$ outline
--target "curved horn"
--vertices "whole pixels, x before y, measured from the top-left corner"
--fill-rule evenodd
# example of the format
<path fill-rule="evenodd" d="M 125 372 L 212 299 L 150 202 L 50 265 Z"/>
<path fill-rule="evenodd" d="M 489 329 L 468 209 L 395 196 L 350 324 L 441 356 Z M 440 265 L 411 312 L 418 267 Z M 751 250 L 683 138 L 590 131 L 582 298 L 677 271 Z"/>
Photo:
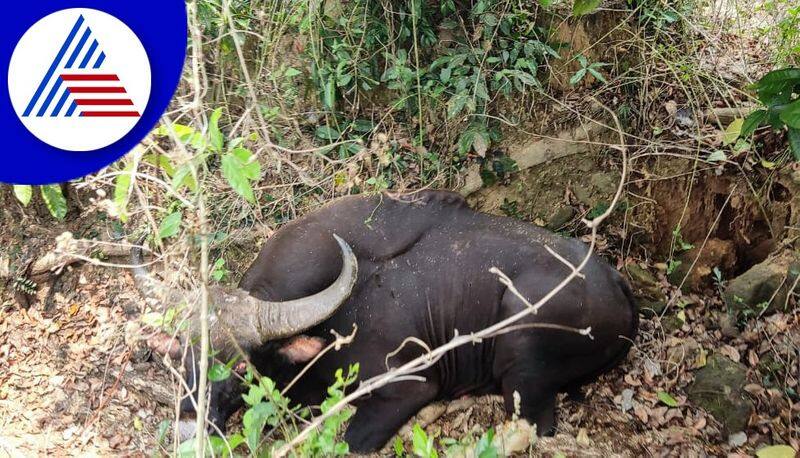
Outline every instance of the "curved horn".
<path fill-rule="evenodd" d="M 262 341 L 277 339 L 294 335 L 320 323 L 332 315 L 349 297 L 356 282 L 358 269 L 357 259 L 349 245 L 342 239 L 334 234 L 333 236 L 341 249 L 343 261 L 342 269 L 337 279 L 327 288 L 313 295 L 289 301 L 277 302 L 263 301 L 249 296 L 247 300 L 256 312 L 258 331 Z"/>

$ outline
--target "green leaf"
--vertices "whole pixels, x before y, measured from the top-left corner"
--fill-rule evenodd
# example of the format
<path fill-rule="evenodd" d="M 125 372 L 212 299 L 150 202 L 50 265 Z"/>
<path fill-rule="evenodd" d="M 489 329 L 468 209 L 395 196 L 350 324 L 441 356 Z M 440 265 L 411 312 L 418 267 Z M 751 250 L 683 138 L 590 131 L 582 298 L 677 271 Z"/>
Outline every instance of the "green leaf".
<path fill-rule="evenodd" d="M 209 124 L 209 144 L 210 148 L 214 151 L 221 151 L 223 147 L 224 143 L 224 138 L 219 128 L 219 120 L 221 116 L 222 112 L 222 108 L 217 108 L 219 109 L 214 110 L 210 117 Z"/>
<path fill-rule="evenodd" d="M 228 272 L 225 266 L 225 261 L 222 257 L 216 260 L 212 269 L 211 275 L 214 280 L 219 282 L 223 279 Z"/>
<path fill-rule="evenodd" d="M 405 451 L 403 441 L 399 436 L 395 438 L 394 445 L 393 444 L 394 452 L 396 457 L 401 458 L 405 455 Z"/>
<path fill-rule="evenodd" d="M 261 402 L 248 409 L 243 416 L 242 422 L 244 427 L 244 431 L 247 443 L 253 453 L 257 451 L 263 429 L 267 423 L 268 418 L 276 413 L 276 408 L 273 403 Z"/>
<path fill-rule="evenodd" d="M 800 129 L 789 128 L 787 133 L 789 145 L 793 155 L 795 161 L 800 162 Z"/>
<path fill-rule="evenodd" d="M 182 219 L 182 215 L 181 212 L 174 212 L 164 218 L 159 226 L 158 235 L 160 239 L 165 239 L 177 235 L 179 231 Z"/>
<path fill-rule="evenodd" d="M 196 192 L 197 190 L 197 183 L 194 177 L 192 176 L 191 171 L 189 164 L 186 164 L 179 168 L 175 174 L 172 179 L 171 186 L 176 192 L 180 190 L 183 186 L 187 186 L 191 191 Z"/>
<path fill-rule="evenodd" d="M 579 70 L 570 78 L 569 83 L 571 85 L 575 85 L 582 80 L 586 73 L 587 73 L 587 68 L 583 68 Z"/>
<path fill-rule="evenodd" d="M 489 13 L 481 16 L 481 20 L 483 24 L 489 27 L 494 27 L 497 25 L 498 21 L 497 16 L 493 14 Z"/>
<path fill-rule="evenodd" d="M 232 371 L 231 368 L 224 364 L 216 363 L 209 368 L 208 375 L 208 379 L 213 382 L 219 382 L 228 379 L 231 375 Z"/>
<path fill-rule="evenodd" d="M 588 67 L 587 71 L 588 70 L 590 74 L 591 74 L 598 80 L 607 85 L 607 81 L 603 75 L 595 69 L 595 64 L 591 65 L 593 66 Z"/>
<path fill-rule="evenodd" d="M 792 91 L 793 87 L 800 84 L 800 68 L 786 68 L 784 69 L 776 70 L 768 73 L 752 86 L 757 92 L 761 102 L 768 106 L 786 103 L 790 101 Z"/>
<path fill-rule="evenodd" d="M 482 436 L 476 445 L 475 451 L 474 455 L 478 458 L 498 458 L 498 452 L 493 444 L 494 434 L 494 428 L 489 428 Z"/>
<path fill-rule="evenodd" d="M 228 442 L 230 446 L 231 450 L 235 450 L 238 446 L 245 442 L 245 439 L 243 435 L 236 433 L 237 434 L 233 434 L 228 437 Z"/>
<path fill-rule="evenodd" d="M 472 129 L 468 129 L 463 132 L 459 138 L 459 154 L 462 156 L 466 155 L 471 149 L 474 141 L 475 135 L 475 131 Z"/>
<path fill-rule="evenodd" d="M 152 153 L 146 155 L 142 157 L 142 162 L 150 164 L 157 168 L 163 169 L 167 174 L 167 175 L 171 177 L 175 174 L 175 169 L 170 160 L 168 156 L 163 155 L 159 154 Z"/>
<path fill-rule="evenodd" d="M 162 420 L 157 427 L 157 432 L 156 436 L 158 444 L 163 444 L 167 434 L 171 426 L 171 420 Z"/>
<path fill-rule="evenodd" d="M 771 446 L 764 447 L 756 451 L 756 456 L 759 458 L 794 458 L 796 455 L 796 451 L 791 447 L 787 445 L 775 445 Z"/>
<path fill-rule="evenodd" d="M 211 447 L 212 456 L 228 456 L 228 446 L 229 445 L 225 444 L 225 439 L 218 436 L 208 436 L 208 443 Z M 231 444 L 231 450 L 233 447 Z"/>
<path fill-rule="evenodd" d="M 419 457 L 424 458 L 438 458 L 438 454 L 434 447 L 433 438 L 429 438 L 426 432 L 422 429 L 418 423 L 414 425 L 412 437 L 413 453 Z"/>
<path fill-rule="evenodd" d="M 245 177 L 253 181 L 259 180 L 261 176 L 261 172 L 260 163 L 257 161 L 255 156 L 247 148 L 235 148 L 230 152 L 242 163 L 242 171 Z"/>
<path fill-rule="evenodd" d="M 290 67 L 285 71 L 284 76 L 287 78 L 293 78 L 293 77 L 301 75 L 302 73 L 301 71 L 291 67 Z"/>
<path fill-rule="evenodd" d="M 657 394 L 658 399 L 664 404 L 670 407 L 677 407 L 679 404 L 677 400 L 673 398 L 670 394 L 664 391 L 658 391 Z"/>
<path fill-rule="evenodd" d="M 447 118 L 451 119 L 458 115 L 463 109 L 468 99 L 468 95 L 461 93 L 454 95 L 448 102 L 447 105 Z"/>
<path fill-rule="evenodd" d="M 21 204 L 26 208 L 30 202 L 32 198 L 32 194 L 33 190 L 32 186 L 26 185 L 13 185 L 13 191 L 15 196 Z"/>
<path fill-rule="evenodd" d="M 765 119 L 767 115 L 767 110 L 760 109 L 753 112 L 748 115 L 745 120 L 741 128 L 741 137 L 747 137 L 753 134 L 754 131 L 762 124 Z"/>
<path fill-rule="evenodd" d="M 449 67 L 443 67 L 440 73 L 440 81 L 445 84 L 449 82 L 452 73 L 452 69 Z"/>
<path fill-rule="evenodd" d="M 177 137 L 182 141 L 186 141 L 195 134 L 195 130 L 192 127 L 180 124 L 172 124 L 171 127 Z M 166 125 L 161 125 L 155 130 L 156 135 L 161 136 L 167 137 L 171 135 L 170 126 Z"/>
<path fill-rule="evenodd" d="M 195 453 L 196 447 L 196 438 L 192 438 L 187 440 L 180 444 L 177 451 L 177 456 L 181 458 L 187 458 L 194 457 L 196 452 Z"/>
<path fill-rule="evenodd" d="M 573 7 L 573 16 L 579 16 L 591 13 L 595 11 L 599 6 L 603 0 L 575 0 Z"/>
<path fill-rule="evenodd" d="M 132 161 L 115 179 L 114 202 L 121 221 L 126 222 L 128 218 L 127 209 L 131 180 L 131 174 L 134 164 Z"/>
<path fill-rule="evenodd" d="M 724 133 L 722 141 L 724 145 L 729 145 L 733 143 L 740 137 L 744 121 L 743 119 L 737 118 L 728 126 Z"/>
<path fill-rule="evenodd" d="M 548 7 L 553 4 L 553 0 L 538 0 L 538 3 L 543 7 Z"/>
<path fill-rule="evenodd" d="M 339 131 L 329 126 L 325 125 L 322 125 L 317 127 L 315 134 L 318 138 L 325 140 L 332 141 L 336 140 L 342 135 Z"/>
<path fill-rule="evenodd" d="M 780 119 L 788 126 L 795 129 L 800 129 L 800 99 L 799 99 L 789 104 L 781 111 L 780 115 Z"/>
<path fill-rule="evenodd" d="M 262 386 L 258 385 L 251 385 L 249 389 L 248 393 L 242 395 L 243 399 L 247 405 L 252 406 L 256 405 L 264 399 L 266 395 L 266 390 Z"/>
<path fill-rule="evenodd" d="M 42 196 L 51 215 L 58 219 L 64 219 L 67 212 L 67 203 L 62 193 L 60 185 L 45 185 L 40 188 Z"/>
<path fill-rule="evenodd" d="M 326 109 L 333 109 L 335 103 L 336 89 L 335 83 L 335 79 L 330 76 L 324 86 L 323 99 L 323 103 Z"/>
<path fill-rule="evenodd" d="M 255 197 L 247 174 L 243 169 L 244 165 L 237 155 L 231 153 L 223 155 L 221 162 L 223 175 L 234 190 L 246 200 L 251 203 L 255 203 Z"/>
<path fill-rule="evenodd" d="M 351 123 L 352 129 L 358 132 L 365 133 L 369 133 L 376 127 L 372 121 L 363 119 L 357 119 Z"/>

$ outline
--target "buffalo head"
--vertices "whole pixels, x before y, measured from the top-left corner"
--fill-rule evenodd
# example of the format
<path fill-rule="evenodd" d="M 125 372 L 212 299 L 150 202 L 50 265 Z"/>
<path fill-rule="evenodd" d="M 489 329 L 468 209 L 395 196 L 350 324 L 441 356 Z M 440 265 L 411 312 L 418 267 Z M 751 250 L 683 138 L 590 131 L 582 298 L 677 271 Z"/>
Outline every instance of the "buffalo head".
<path fill-rule="evenodd" d="M 208 287 L 209 304 L 212 308 L 209 314 L 209 328 L 211 345 L 218 359 L 223 363 L 244 353 L 248 357 L 280 340 L 282 346 L 276 349 L 290 364 L 308 361 L 321 350 L 323 343 L 318 339 L 297 335 L 329 318 L 348 299 L 356 282 L 358 269 L 357 260 L 349 245 L 342 239 L 334 234 L 343 258 L 342 268 L 336 280 L 326 288 L 313 295 L 292 300 L 278 302 L 261 300 L 242 289 L 216 286 Z M 195 338 L 199 335 L 200 323 L 196 312 L 189 317 L 187 334 L 190 345 L 184 345 L 167 334 L 156 334 L 148 340 L 149 347 L 161 354 L 168 354 L 174 359 L 183 359 L 185 383 L 191 392 L 181 401 L 181 422 L 179 426 L 182 441 L 194 435 L 200 351 Z M 210 384 L 208 420 L 220 430 L 224 430 L 226 419 L 242 405 L 240 380 L 232 375 L 225 380 Z M 154 278 L 142 267 L 136 267 L 133 272 L 138 288 L 147 296 L 156 298 L 166 304 L 189 303 L 197 302 L 198 294 L 170 289 Z M 132 250 L 132 264 L 142 266 L 141 248 Z M 243 362 L 234 367 L 240 376 L 246 367 Z"/>

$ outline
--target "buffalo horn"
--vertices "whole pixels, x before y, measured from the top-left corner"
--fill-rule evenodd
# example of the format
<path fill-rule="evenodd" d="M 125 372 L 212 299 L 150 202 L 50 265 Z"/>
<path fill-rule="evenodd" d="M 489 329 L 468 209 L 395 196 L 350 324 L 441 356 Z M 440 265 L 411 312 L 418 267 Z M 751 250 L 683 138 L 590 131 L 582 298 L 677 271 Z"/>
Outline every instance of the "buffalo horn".
<path fill-rule="evenodd" d="M 278 302 L 263 301 L 248 295 L 247 300 L 256 312 L 258 330 L 262 341 L 278 339 L 294 335 L 320 323 L 332 315 L 349 297 L 356 281 L 358 268 L 357 260 L 350 246 L 342 239 L 334 234 L 336 241 L 340 247 L 343 259 L 342 269 L 337 279 L 325 289 L 313 295 L 293 300 Z"/>

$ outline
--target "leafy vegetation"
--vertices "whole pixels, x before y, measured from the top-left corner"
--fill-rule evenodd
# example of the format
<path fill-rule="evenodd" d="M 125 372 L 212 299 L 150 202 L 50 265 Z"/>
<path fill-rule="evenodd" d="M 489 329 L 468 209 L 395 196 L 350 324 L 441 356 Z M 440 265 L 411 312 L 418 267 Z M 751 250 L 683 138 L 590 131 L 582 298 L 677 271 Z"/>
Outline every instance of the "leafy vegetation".
<path fill-rule="evenodd" d="M 458 151 L 461 156 L 473 151 L 482 156 L 494 139 L 486 115 L 492 115 L 498 96 L 508 99 L 517 94 L 541 89 L 540 72 L 549 59 L 559 59 L 559 53 L 546 42 L 546 32 L 535 24 L 535 11 L 514 2 L 495 0 L 478 0 L 465 10 L 459 10 L 452 0 L 435 5 L 415 0 L 405 0 L 394 4 L 397 10 L 390 14 L 380 3 L 358 0 L 348 7 L 348 11 L 329 11 L 304 23 L 299 30 L 315 38 L 307 50 L 312 60 L 311 78 L 323 107 L 334 111 L 326 125 L 318 127 L 318 138 L 333 141 L 359 131 L 357 121 L 349 122 L 338 114 L 346 106 L 357 106 L 362 96 L 386 92 L 393 100 L 389 105 L 415 119 L 420 127 L 418 141 L 423 141 L 425 118 L 442 116 L 446 121 L 472 117 L 461 137 Z M 353 147 L 349 153 L 354 154 L 359 148 Z"/>
<path fill-rule="evenodd" d="M 789 147 L 796 161 L 800 161 L 800 68 L 791 67 L 773 71 L 765 75 L 752 86 L 764 108 L 752 112 L 741 124 L 740 136 L 747 137 L 751 135 L 762 125 L 767 125 L 776 130 L 786 129 Z"/>
<path fill-rule="evenodd" d="M 48 210 L 53 217 L 60 220 L 65 218 L 68 210 L 67 201 L 62 192 L 61 185 L 44 185 L 39 187 L 41 196 Z M 13 192 L 18 201 L 25 207 L 29 205 L 33 197 L 33 187 L 28 185 L 14 185 Z"/>

